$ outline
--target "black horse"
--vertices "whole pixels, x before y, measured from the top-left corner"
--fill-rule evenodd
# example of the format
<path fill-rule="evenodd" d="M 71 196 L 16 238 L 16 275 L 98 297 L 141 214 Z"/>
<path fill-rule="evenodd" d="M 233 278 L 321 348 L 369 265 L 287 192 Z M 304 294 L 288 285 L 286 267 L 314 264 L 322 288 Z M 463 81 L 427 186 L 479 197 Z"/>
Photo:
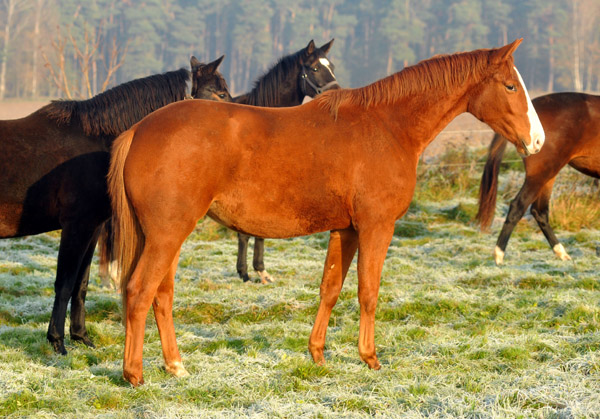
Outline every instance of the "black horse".
<path fill-rule="evenodd" d="M 0 121 L 0 153 L 3 157 L 0 164 L 0 238 L 18 237 L 62 229 L 55 282 L 55 298 L 47 336 L 56 353 L 66 354 L 64 343 L 64 327 L 68 303 L 71 299 L 71 339 L 93 347 L 85 326 L 85 302 L 90 266 L 100 227 L 111 214 L 106 182 L 112 141 L 121 133 L 153 111 L 172 102 L 184 99 L 190 75 L 187 69 L 173 71 L 127 82 L 85 101 L 54 101 L 23 119 Z M 216 70 L 223 57 L 211 63 L 205 65 L 192 58 L 194 77 L 193 94 L 199 97 L 231 101 L 225 80 Z"/>
<path fill-rule="evenodd" d="M 325 57 L 333 43 L 334 39 L 317 49 L 313 40 L 304 48 L 292 54 L 282 58 L 264 75 L 256 81 L 252 90 L 245 94 L 236 97 L 232 100 L 237 103 L 266 107 L 286 107 L 300 105 L 305 101 L 316 96 L 326 90 L 340 88 L 334 74 L 334 65 Z M 237 272 L 244 282 L 249 280 L 247 261 L 247 252 L 250 236 L 242 233 L 238 233 L 238 247 Z M 274 281 L 264 268 L 264 238 L 256 237 L 254 245 L 253 266 L 259 275 L 262 283 Z M 257 162 L 257 170 L 260 170 L 260 162 Z"/>

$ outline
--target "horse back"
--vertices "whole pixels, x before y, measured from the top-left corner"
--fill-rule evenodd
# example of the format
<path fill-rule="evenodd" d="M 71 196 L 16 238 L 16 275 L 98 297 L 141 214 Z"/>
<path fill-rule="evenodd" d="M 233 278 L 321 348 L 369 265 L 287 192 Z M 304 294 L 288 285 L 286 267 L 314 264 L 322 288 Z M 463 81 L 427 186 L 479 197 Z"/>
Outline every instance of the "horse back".
<path fill-rule="evenodd" d="M 540 96 L 532 101 L 546 133 L 546 141 L 540 153 L 528 157 L 524 160 L 528 176 L 539 172 L 540 176 L 549 171 L 557 172 L 567 163 L 586 174 L 594 176 L 600 166 L 600 96 L 571 92 L 563 92 Z"/>
<path fill-rule="evenodd" d="M 358 207 L 376 211 L 390 211 L 382 208 L 381 202 L 390 202 L 400 217 L 407 208 L 415 184 L 398 179 L 408 177 L 402 171 L 406 170 L 416 178 L 416 160 L 399 152 L 396 141 L 383 131 L 372 130 L 378 124 L 354 116 L 350 121 L 336 120 L 313 103 L 293 108 L 263 108 L 232 104 L 198 101 L 188 101 L 170 105 L 152 114 L 137 126 L 124 170 L 127 192 L 134 204 L 156 200 L 186 205 L 181 213 L 195 213 L 201 218 L 209 206 L 208 215 L 236 230 L 262 237 L 286 237 L 348 227 Z M 398 191 L 407 191 L 409 196 L 406 200 Z M 148 198 L 149 190 L 156 195 Z"/>

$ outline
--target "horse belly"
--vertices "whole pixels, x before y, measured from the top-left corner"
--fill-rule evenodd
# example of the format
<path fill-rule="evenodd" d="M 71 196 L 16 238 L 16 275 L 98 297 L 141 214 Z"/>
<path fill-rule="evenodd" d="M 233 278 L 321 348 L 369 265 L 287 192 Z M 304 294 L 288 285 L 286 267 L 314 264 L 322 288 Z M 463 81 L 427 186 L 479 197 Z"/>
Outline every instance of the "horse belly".
<path fill-rule="evenodd" d="M 329 205 L 311 199 L 301 202 L 293 203 L 288 201 L 276 202 L 253 200 L 214 200 L 207 215 L 221 224 L 236 231 L 259 237 L 272 238 L 286 238 L 312 234 L 323 231 L 348 228 L 352 224 L 348 212 L 343 210 L 340 206 L 330 202 Z"/>
<path fill-rule="evenodd" d="M 0 205 L 0 238 L 18 237 L 18 233 L 21 216 L 23 212 L 23 206 L 19 204 L 14 204 L 4 203 Z"/>
<path fill-rule="evenodd" d="M 582 173 L 595 178 L 600 178 L 600 155 L 596 154 L 597 155 L 592 155 L 577 157 L 571 160 L 569 163 L 571 166 Z"/>

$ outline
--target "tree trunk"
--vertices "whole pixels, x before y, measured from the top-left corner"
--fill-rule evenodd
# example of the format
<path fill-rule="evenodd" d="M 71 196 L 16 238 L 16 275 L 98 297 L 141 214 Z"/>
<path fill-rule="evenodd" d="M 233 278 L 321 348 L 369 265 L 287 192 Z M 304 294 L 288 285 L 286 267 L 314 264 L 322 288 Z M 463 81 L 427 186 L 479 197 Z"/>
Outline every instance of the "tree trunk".
<path fill-rule="evenodd" d="M 572 33 L 573 60 L 573 74 L 574 88 L 577 92 L 582 90 L 582 84 L 580 74 L 580 59 L 579 48 L 578 19 L 578 0 L 572 0 L 573 10 Z"/>
<path fill-rule="evenodd" d="M 36 4 L 34 29 L 33 42 L 32 71 L 32 75 L 31 96 L 34 98 L 38 96 L 37 86 L 38 84 L 39 50 L 40 25 L 41 19 L 41 14 L 44 3 L 45 0 L 37 0 Z"/>
<path fill-rule="evenodd" d="M 3 37 L 2 63 L 0 67 L 0 100 L 4 99 L 6 84 L 6 72 L 8 56 L 10 41 L 10 32 L 15 6 L 16 0 L 8 0 L 7 4 L 7 11 L 6 20 Z"/>
<path fill-rule="evenodd" d="M 549 44 L 549 52 L 548 73 L 548 77 L 547 92 L 553 92 L 554 88 L 554 38 L 550 35 L 548 40 Z M 549 29 L 552 30 L 552 28 Z"/>

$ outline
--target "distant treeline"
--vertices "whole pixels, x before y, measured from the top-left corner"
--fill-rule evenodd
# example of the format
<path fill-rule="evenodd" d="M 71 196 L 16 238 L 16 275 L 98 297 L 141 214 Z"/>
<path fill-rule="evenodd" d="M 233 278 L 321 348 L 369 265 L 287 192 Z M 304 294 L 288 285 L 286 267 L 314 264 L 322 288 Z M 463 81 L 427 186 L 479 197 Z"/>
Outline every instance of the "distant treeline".
<path fill-rule="evenodd" d="M 221 68 L 235 94 L 249 90 L 251 83 L 280 57 L 304 47 L 312 38 L 319 45 L 336 38 L 330 55 L 341 83 L 348 88 L 361 86 L 436 54 L 499 46 L 520 37 L 526 38 L 516 55 L 516 62 L 530 90 L 545 91 L 570 90 L 600 90 L 600 0 L 362 0 L 85 0 L 3 0 L 0 4 L 0 99 L 10 97 L 87 97 L 115 85 L 135 78 L 188 66 L 190 56 L 194 55 L 206 62 L 226 53 L 226 59 Z"/>

